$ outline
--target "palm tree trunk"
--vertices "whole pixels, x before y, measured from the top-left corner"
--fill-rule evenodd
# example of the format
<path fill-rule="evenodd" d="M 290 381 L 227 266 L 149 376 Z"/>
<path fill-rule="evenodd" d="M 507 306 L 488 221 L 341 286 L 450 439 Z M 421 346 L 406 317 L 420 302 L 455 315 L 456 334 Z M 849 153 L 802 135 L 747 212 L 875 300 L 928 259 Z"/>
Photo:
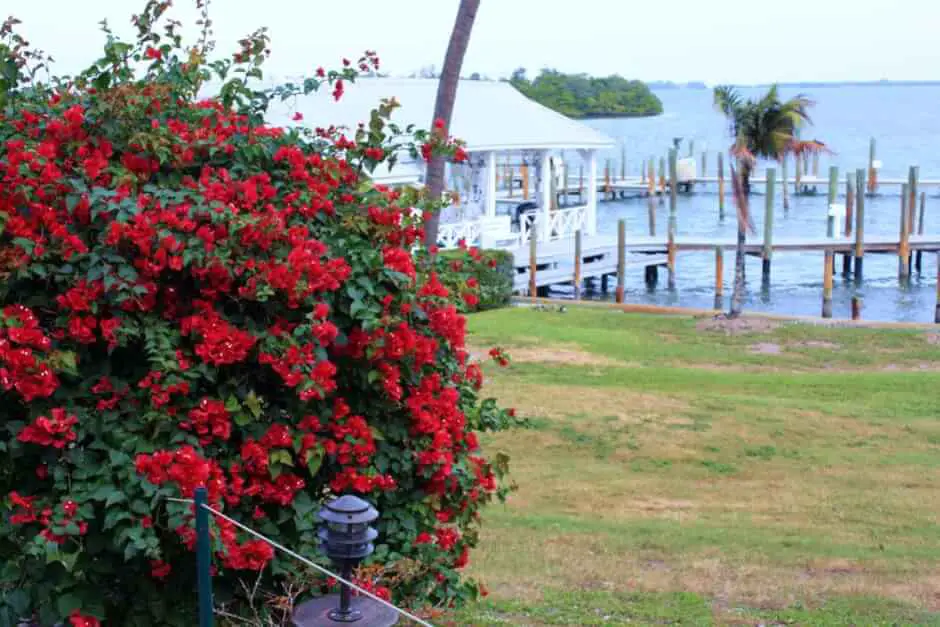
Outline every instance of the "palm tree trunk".
<path fill-rule="evenodd" d="M 740 316 L 742 312 L 742 304 L 745 286 L 745 258 L 746 228 L 739 219 L 738 224 L 737 240 L 735 262 L 734 285 L 730 308 L 729 317 L 734 318 Z"/>
<path fill-rule="evenodd" d="M 732 185 L 736 207 L 737 221 L 737 233 L 734 282 L 729 318 L 734 318 L 741 315 L 745 286 L 745 256 L 746 234 L 750 225 L 749 206 L 749 199 L 745 191 L 745 185 L 748 181 L 745 177 L 750 171 L 750 164 L 745 160 L 740 160 L 737 172 L 732 164 L 731 171 Z"/>
<path fill-rule="evenodd" d="M 461 0 L 451 35 L 439 81 L 432 124 L 434 131 L 449 135 L 449 130 L 461 68 L 468 45 L 480 0 Z M 427 165 L 426 183 L 430 200 L 436 200 L 440 198 L 444 190 L 445 160 L 439 156 L 432 156 Z M 425 243 L 429 247 L 436 245 L 440 218 L 439 212 L 425 214 Z M 443 128 L 438 131 L 433 125 L 436 120 L 443 120 Z"/>

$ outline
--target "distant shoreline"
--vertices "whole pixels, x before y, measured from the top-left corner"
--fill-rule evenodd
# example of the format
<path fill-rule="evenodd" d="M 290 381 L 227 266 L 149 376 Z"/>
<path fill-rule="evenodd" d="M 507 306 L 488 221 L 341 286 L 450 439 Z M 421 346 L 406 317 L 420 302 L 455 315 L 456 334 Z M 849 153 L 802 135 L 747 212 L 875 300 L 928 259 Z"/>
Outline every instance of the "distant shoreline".
<path fill-rule="evenodd" d="M 940 86 L 940 80 L 918 80 L 906 81 L 882 80 L 880 81 L 855 81 L 815 82 L 810 81 L 804 82 L 787 82 L 750 84 L 744 83 L 734 83 L 733 86 L 741 88 L 767 88 L 774 84 L 783 88 L 814 88 L 861 87 L 933 87 Z M 652 91 L 692 90 L 711 89 L 710 87 L 702 87 L 697 84 L 693 86 L 680 84 L 665 84 L 647 83 Z"/>
<path fill-rule="evenodd" d="M 635 118 L 644 118 L 657 117 L 663 115 L 664 112 L 654 113 L 631 113 L 615 112 L 613 113 L 594 113 L 575 116 L 568 116 L 573 118 L 579 120 L 602 119 L 616 119 L 620 118 L 624 119 Z"/>

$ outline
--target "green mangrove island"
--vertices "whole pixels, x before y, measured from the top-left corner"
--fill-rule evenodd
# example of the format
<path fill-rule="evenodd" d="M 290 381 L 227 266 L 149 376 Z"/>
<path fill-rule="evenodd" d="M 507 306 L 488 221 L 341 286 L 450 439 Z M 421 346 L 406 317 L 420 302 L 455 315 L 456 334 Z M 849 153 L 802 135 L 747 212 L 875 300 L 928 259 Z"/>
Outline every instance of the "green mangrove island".
<path fill-rule="evenodd" d="M 628 80 L 618 75 L 603 77 L 592 77 L 584 73 L 568 74 L 545 68 L 533 80 L 527 78 L 525 69 L 521 68 L 513 72 L 510 82 L 523 94 L 541 104 L 572 118 L 613 117 L 643 117 L 659 115 L 663 112 L 662 102 L 642 81 Z"/>

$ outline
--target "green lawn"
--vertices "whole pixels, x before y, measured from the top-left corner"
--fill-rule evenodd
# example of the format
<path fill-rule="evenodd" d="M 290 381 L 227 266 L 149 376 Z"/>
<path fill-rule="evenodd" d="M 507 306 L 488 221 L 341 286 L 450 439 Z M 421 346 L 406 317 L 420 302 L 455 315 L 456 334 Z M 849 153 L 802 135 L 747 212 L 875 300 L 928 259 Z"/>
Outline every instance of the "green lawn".
<path fill-rule="evenodd" d="M 471 571 L 492 590 L 489 599 L 453 618 L 455 624 L 511 625 L 940 625 L 940 349 L 923 330 L 836 329 L 774 322 L 773 328 L 733 335 L 702 329 L 690 318 L 633 315 L 609 310 L 571 308 L 565 313 L 516 308 L 471 316 L 471 343 L 478 355 L 494 344 L 507 348 L 515 360 L 508 370 L 487 365 L 487 391 L 531 419 L 531 429 L 490 436 L 484 443 L 491 454 L 500 449 L 512 456 L 513 477 L 519 487 L 507 505 L 490 508 Z"/>

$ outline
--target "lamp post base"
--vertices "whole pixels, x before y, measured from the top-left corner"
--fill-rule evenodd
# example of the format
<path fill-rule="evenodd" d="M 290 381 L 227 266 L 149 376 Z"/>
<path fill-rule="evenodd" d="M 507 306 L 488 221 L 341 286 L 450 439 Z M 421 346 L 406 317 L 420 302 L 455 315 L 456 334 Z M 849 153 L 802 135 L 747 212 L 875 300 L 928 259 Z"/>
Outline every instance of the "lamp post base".
<path fill-rule="evenodd" d="M 374 601 L 367 597 L 359 597 L 353 598 L 350 607 L 350 612 L 344 615 L 339 615 L 340 598 L 338 594 L 333 594 L 314 599 L 303 603 L 296 607 L 292 619 L 294 627 L 323 627 L 345 625 L 352 625 L 356 627 L 389 627 L 396 624 L 398 620 L 398 614 L 390 608 Z"/>

